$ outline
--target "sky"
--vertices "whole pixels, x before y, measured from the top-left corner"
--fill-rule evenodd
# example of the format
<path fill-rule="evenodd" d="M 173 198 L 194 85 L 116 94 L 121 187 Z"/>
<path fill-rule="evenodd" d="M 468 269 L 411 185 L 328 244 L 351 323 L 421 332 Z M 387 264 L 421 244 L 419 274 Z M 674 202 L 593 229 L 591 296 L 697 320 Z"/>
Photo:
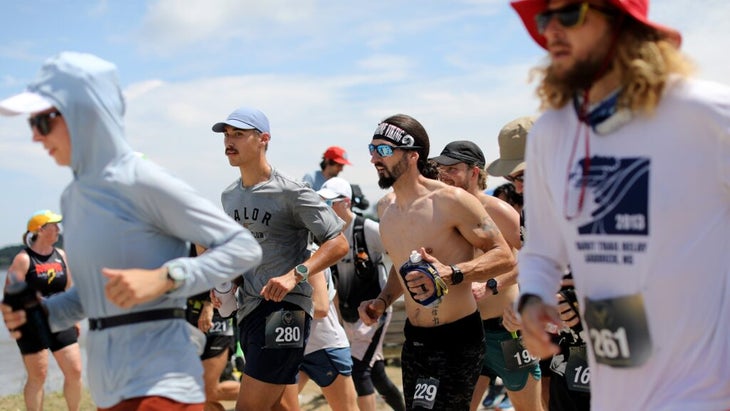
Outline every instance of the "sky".
<path fill-rule="evenodd" d="M 131 146 L 189 183 L 213 203 L 220 206 L 220 192 L 240 175 L 226 162 L 221 134 L 212 133 L 211 126 L 240 106 L 258 107 L 270 118 L 272 137 L 267 157 L 272 165 L 296 179 L 317 168 L 323 152 L 330 144 L 345 147 L 353 166 L 346 166 L 340 176 L 360 186 L 372 205 L 387 192 L 379 188 L 367 148 L 377 123 L 392 114 L 405 113 L 422 122 L 431 137 L 431 156 L 436 156 L 449 141 L 465 139 L 478 143 L 489 162 L 499 157 L 497 135 L 502 126 L 518 116 L 538 114 L 538 104 L 528 70 L 545 62 L 545 52 L 532 41 L 506 0 L 372 0 L 364 2 L 324 0 L 130 0 L 122 1 L 88 0 L 4 2 L 0 22 L 0 100 L 23 90 L 46 58 L 66 50 L 90 52 L 117 64 L 127 102 L 126 133 Z M 31 134 L 24 116 L 0 118 L 0 247 L 20 243 L 29 216 L 38 209 L 60 210 L 59 197 L 72 178 L 70 169 L 57 166 L 39 144 L 31 143 Z M 698 65 L 698 76 L 730 85 L 730 23 L 730 3 L 725 0 L 664 0 L 653 2 L 649 18 L 680 30 L 684 37 L 682 49 Z M 490 188 L 502 183 L 503 179 L 489 178 Z M 100 238 L 112 234 L 99 227 Z"/>

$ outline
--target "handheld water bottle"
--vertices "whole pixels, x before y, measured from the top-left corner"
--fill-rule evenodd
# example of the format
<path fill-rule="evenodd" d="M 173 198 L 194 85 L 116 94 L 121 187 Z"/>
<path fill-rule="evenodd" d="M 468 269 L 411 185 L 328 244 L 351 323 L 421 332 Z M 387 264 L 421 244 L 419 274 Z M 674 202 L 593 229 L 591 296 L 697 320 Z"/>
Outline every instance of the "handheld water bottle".
<path fill-rule="evenodd" d="M 429 263 L 423 260 L 421 254 L 417 251 L 413 249 L 408 260 L 400 267 L 399 272 L 405 283 L 406 282 L 405 277 L 410 271 L 418 271 L 423 273 L 433 281 L 435 290 L 433 294 L 424 300 L 419 301 L 414 298 L 415 293 L 409 291 L 413 299 L 418 303 L 427 307 L 430 307 L 438 304 L 444 295 L 448 293 L 448 288 L 445 283 L 438 274 L 438 271 Z"/>
<path fill-rule="evenodd" d="M 26 323 L 19 327 L 18 331 L 22 332 L 19 340 L 20 344 L 27 341 L 38 342 L 40 341 L 44 347 L 49 347 L 51 332 L 49 325 L 47 316 L 42 307 L 36 291 L 24 281 L 18 281 L 12 273 L 8 273 L 10 280 L 5 292 L 3 303 L 9 305 L 14 311 L 25 310 L 26 314 Z"/>
<path fill-rule="evenodd" d="M 218 310 L 219 314 L 223 317 L 228 317 L 237 310 L 238 307 L 235 293 L 233 289 L 233 282 L 227 281 L 222 283 L 215 287 L 213 291 L 215 296 L 221 301 L 221 306 Z"/>

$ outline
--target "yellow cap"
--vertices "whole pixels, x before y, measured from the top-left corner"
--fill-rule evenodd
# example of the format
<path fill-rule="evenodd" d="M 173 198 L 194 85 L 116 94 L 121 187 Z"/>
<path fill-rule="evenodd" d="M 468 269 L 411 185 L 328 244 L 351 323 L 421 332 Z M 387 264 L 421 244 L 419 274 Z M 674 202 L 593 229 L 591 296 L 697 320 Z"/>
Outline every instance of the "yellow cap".
<path fill-rule="evenodd" d="M 49 223 L 57 223 L 62 221 L 62 215 L 54 213 L 49 210 L 40 210 L 35 212 L 29 220 L 27 224 L 27 230 L 34 233 L 38 231 L 40 228 Z"/>

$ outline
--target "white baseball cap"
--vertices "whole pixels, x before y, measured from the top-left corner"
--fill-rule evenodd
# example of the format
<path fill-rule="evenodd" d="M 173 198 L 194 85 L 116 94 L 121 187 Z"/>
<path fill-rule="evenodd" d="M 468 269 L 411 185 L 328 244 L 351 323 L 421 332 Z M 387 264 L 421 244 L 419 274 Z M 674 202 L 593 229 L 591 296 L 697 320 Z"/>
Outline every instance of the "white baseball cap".
<path fill-rule="evenodd" d="M 333 177 L 325 181 L 320 190 L 317 191 L 318 194 L 325 199 L 330 200 L 340 197 L 352 198 L 352 191 L 350 183 L 346 180 L 342 178 L 338 177 Z"/>
<path fill-rule="evenodd" d="M 0 101 L 0 115 L 8 116 L 12 116 L 20 114 L 30 113 L 43 111 L 53 107 L 51 103 L 39 94 L 28 91 L 25 91 Z"/>

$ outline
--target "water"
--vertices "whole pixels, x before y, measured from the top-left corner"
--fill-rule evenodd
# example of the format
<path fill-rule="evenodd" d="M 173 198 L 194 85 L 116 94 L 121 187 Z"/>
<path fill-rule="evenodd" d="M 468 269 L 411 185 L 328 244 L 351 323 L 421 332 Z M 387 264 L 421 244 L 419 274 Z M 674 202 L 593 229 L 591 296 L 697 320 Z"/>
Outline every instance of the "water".
<path fill-rule="evenodd" d="M 22 393 L 24 384 L 27 376 L 20 352 L 14 340 L 10 338 L 8 331 L 3 322 L 0 326 L 0 396 Z M 63 384 L 63 375 L 49 351 L 49 367 L 45 387 L 45 392 L 61 391 Z M 79 342 L 81 346 L 82 364 L 85 370 L 86 365 L 85 344 L 85 337 L 87 330 L 87 321 L 81 321 L 81 335 Z M 0 270 L 0 283 L 4 286 L 7 273 L 5 270 Z M 86 386 L 85 371 L 82 377 Z"/>

